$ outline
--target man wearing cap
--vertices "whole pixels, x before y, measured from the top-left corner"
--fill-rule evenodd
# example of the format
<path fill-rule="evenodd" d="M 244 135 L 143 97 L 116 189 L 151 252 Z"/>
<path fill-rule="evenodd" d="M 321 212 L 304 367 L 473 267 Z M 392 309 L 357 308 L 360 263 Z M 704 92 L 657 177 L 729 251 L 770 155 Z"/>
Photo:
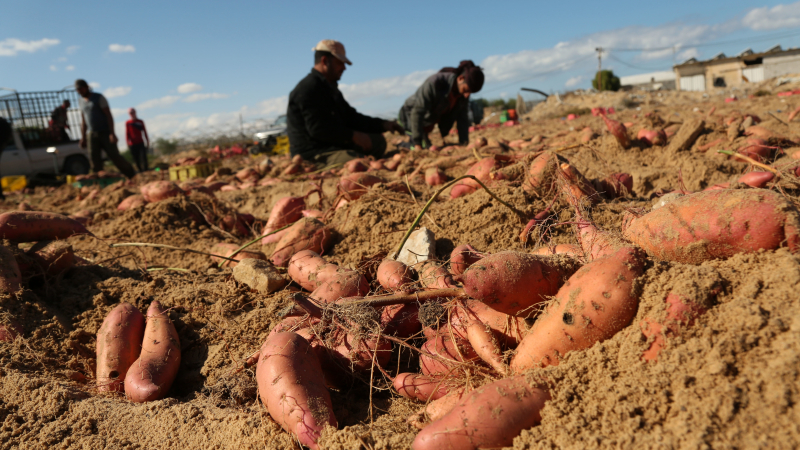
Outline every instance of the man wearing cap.
<path fill-rule="evenodd" d="M 117 145 L 117 137 L 114 130 L 113 118 L 106 98 L 101 94 L 92 92 L 85 80 L 79 78 L 75 83 L 76 90 L 80 96 L 80 108 L 82 112 L 82 119 L 80 147 L 88 148 L 91 158 L 92 172 L 98 172 L 103 169 L 102 153 L 104 150 L 108 157 L 114 164 L 126 177 L 131 178 L 135 176 L 135 169 L 120 155 Z"/>
<path fill-rule="evenodd" d="M 314 65 L 310 74 L 300 81 L 290 94 L 287 109 L 287 129 L 291 155 L 299 155 L 305 160 L 314 162 L 321 167 L 343 163 L 353 159 L 370 155 L 379 158 L 383 157 L 386 147 L 386 141 L 382 134 L 385 131 L 403 132 L 403 128 L 395 122 L 369 117 L 361 114 L 348 104 L 338 88 L 338 82 L 346 67 L 345 64 L 352 65 L 351 61 L 346 57 L 344 46 L 339 42 L 332 40 L 322 40 L 314 48 Z"/>
<path fill-rule="evenodd" d="M 418 90 L 405 101 L 399 112 L 399 121 L 411 138 L 411 143 L 415 148 L 419 147 L 426 148 L 431 144 L 428 135 L 437 124 L 443 139 L 456 123 L 460 145 L 467 144 L 469 139 L 469 100 L 470 94 L 480 91 L 484 82 L 484 75 L 482 69 L 474 64 L 471 60 L 464 60 L 456 67 L 445 67 L 425 80 Z"/>
<path fill-rule="evenodd" d="M 147 149 L 149 146 L 149 138 L 143 121 L 137 118 L 136 112 L 134 108 L 130 108 L 128 111 L 131 119 L 126 122 L 126 142 L 139 172 L 143 172 L 148 170 Z"/>

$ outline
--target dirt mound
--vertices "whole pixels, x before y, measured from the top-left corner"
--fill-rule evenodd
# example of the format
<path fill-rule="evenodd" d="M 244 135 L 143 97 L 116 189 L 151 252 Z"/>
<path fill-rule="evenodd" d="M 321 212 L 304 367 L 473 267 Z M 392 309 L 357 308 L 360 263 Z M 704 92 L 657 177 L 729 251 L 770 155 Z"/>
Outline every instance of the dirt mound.
<path fill-rule="evenodd" d="M 291 288 L 265 296 L 236 283 L 229 268 L 218 268 L 208 255 L 148 246 L 109 246 L 123 243 L 156 244 L 207 253 L 219 242 L 242 244 L 256 238 L 276 201 L 286 196 L 302 196 L 314 187 L 308 179 L 285 179 L 275 184 L 207 195 L 197 192 L 118 212 L 119 201 L 137 192 L 139 184 L 164 176 L 152 173 L 104 189 L 40 188 L 0 203 L 0 211 L 13 210 L 23 200 L 35 209 L 70 214 L 89 208 L 94 214 L 89 228 L 97 237 L 74 237 L 67 240 L 85 262 L 56 277 L 31 276 L 17 299 L 0 295 L 0 322 L 21 331 L 21 338 L 0 345 L 0 449 L 11 448 L 299 448 L 295 440 L 272 419 L 258 399 L 254 367 L 243 367 L 292 305 Z M 529 377 L 547 382 L 553 398 L 542 411 L 543 422 L 516 438 L 513 448 L 790 448 L 800 446 L 800 418 L 796 410 L 800 369 L 800 300 L 800 259 L 785 250 L 762 252 L 694 266 L 650 260 L 640 281 L 642 296 L 637 318 L 618 335 L 583 352 L 571 352 L 559 366 L 528 372 Z M 519 126 L 490 128 L 472 134 L 490 139 L 488 147 L 407 155 L 398 170 L 377 172 L 385 179 L 411 188 L 411 196 L 386 183 L 372 188 L 360 198 L 334 210 L 337 177 L 319 180 L 324 196 L 310 195 L 305 206 L 328 213 L 326 220 L 335 231 L 334 245 L 323 257 L 342 266 L 364 270 L 395 249 L 425 203 L 438 190 L 414 175 L 415 165 L 436 165 L 452 179 L 465 173 L 477 156 L 525 154 L 553 150 L 588 177 L 597 181 L 619 171 L 633 175 L 633 192 L 627 197 L 599 202 L 589 213 L 601 230 L 619 232 L 624 211 L 650 208 L 666 190 L 696 190 L 736 180 L 750 166 L 715 151 L 746 146 L 744 135 L 729 139 L 727 120 L 757 115 L 761 126 L 796 142 L 800 125 L 783 122 L 797 100 L 775 96 L 799 83 L 774 86 L 774 81 L 751 88 L 769 93 L 749 98 L 743 92 L 578 94 L 550 99 L 536 107 Z M 422 218 L 419 224 L 434 232 L 436 257 L 445 262 L 456 245 L 469 243 L 482 252 L 531 251 L 542 244 L 575 243 L 572 208 L 546 191 L 526 192 L 520 180 L 497 179 L 488 184 L 494 195 L 530 216 L 549 209 L 550 215 L 525 244 L 518 237 L 526 222 L 484 190 L 451 200 L 446 190 Z M 156 299 L 167 309 L 180 337 L 182 360 L 178 377 L 166 399 L 140 405 L 94 389 L 96 334 L 105 316 L 122 301 L 144 310 Z M 408 449 L 418 431 L 405 422 L 423 404 L 399 397 L 377 370 L 371 384 L 358 379 L 330 392 L 339 429 L 325 429 L 319 444 L 325 449 Z M 617 107 L 616 120 L 628 123 L 633 138 L 641 128 L 667 128 L 702 119 L 705 123 L 697 140 L 684 150 L 638 143 L 623 151 L 600 119 L 587 114 L 570 121 L 560 119 L 567 109 Z M 642 333 L 641 321 L 664 316 L 664 297 L 675 289 L 694 299 L 710 298 L 709 311 L 668 341 L 657 362 L 643 362 L 639 356 L 649 343 Z M 798 165 L 788 146 L 777 146 L 763 162 L 783 171 L 774 187 L 797 204 L 798 180 L 790 170 Z M 217 218 L 234 212 L 254 214 L 256 221 L 245 237 L 221 229 Z M 416 356 L 396 352 L 389 365 L 391 374 L 419 368 Z M 224 160 L 232 172 L 259 161 L 243 157 Z M 598 137 L 580 144 L 581 131 L 588 126 Z M 508 141 L 525 139 L 523 151 L 505 147 Z M 270 255 L 276 244 L 254 248 Z M 433 143 L 454 144 L 454 136 Z M 734 93 L 739 101 L 722 101 Z"/>

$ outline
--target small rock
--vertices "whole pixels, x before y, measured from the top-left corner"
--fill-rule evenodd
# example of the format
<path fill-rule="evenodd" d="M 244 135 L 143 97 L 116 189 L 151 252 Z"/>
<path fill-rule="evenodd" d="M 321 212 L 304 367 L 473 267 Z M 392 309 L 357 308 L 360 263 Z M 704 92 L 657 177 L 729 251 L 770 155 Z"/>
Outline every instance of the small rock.
<path fill-rule="evenodd" d="M 435 259 L 435 236 L 433 232 L 424 227 L 411 234 L 401 250 L 396 260 L 401 262 L 409 266 L 431 259 Z"/>
<path fill-rule="evenodd" d="M 688 150 L 699 136 L 705 129 L 705 122 L 701 119 L 696 119 L 686 118 L 679 130 L 672 140 L 669 147 L 669 151 L 679 151 Z"/>
<path fill-rule="evenodd" d="M 287 284 L 286 278 L 278 272 L 270 262 L 257 259 L 244 259 L 237 264 L 233 270 L 233 275 L 236 280 L 263 294 L 269 294 L 281 289 Z"/>

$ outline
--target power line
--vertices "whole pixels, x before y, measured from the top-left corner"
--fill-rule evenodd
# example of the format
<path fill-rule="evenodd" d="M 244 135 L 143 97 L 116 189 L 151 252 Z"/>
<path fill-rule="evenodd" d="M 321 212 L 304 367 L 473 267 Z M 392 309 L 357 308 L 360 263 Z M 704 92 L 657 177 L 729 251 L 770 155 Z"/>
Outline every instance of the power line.
<path fill-rule="evenodd" d="M 800 35 L 800 32 L 792 32 L 790 33 L 785 33 L 768 36 L 764 36 L 756 38 L 742 38 L 733 40 L 691 44 L 678 44 L 666 47 L 640 48 L 610 48 L 604 47 L 604 50 L 608 50 L 620 52 L 650 52 L 674 49 L 679 46 L 682 47 L 706 47 L 739 43 L 745 43 L 758 42 L 797 36 Z"/>
<path fill-rule="evenodd" d="M 490 92 L 506 88 L 516 84 L 531 80 L 547 74 L 554 73 L 564 70 L 563 65 L 552 69 L 536 73 L 523 79 L 519 79 L 509 83 L 489 89 L 480 91 L 483 93 Z M 592 54 L 590 54 L 576 60 L 571 61 L 572 65 L 582 62 L 595 56 Z"/>
<path fill-rule="evenodd" d="M 657 68 L 647 68 L 630 64 L 616 57 L 612 54 L 607 54 L 607 57 L 616 61 L 624 65 L 635 69 L 642 70 L 653 71 L 664 70 L 664 66 Z"/>

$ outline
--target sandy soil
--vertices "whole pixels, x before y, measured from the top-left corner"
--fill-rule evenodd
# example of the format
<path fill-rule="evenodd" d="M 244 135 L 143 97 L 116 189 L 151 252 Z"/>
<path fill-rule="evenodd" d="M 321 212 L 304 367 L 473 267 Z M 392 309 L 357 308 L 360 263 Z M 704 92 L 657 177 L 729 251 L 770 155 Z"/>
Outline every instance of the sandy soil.
<path fill-rule="evenodd" d="M 148 242 L 206 251 L 219 242 L 245 243 L 255 236 L 235 236 L 198 217 L 196 212 L 238 211 L 266 221 L 274 202 L 287 195 L 303 195 L 312 187 L 308 180 L 285 180 L 273 185 L 207 196 L 196 192 L 120 213 L 115 206 L 137 186 L 108 186 L 92 201 L 71 186 L 14 195 L 0 205 L 1 211 L 14 210 L 23 199 L 35 209 L 68 214 L 91 208 L 95 216 L 89 228 L 97 237 L 70 237 L 69 242 L 86 262 L 57 277 L 30 276 L 18 298 L 0 296 L 0 322 L 20 324 L 23 336 L 0 345 L 0 449 L 148 449 L 297 448 L 297 443 L 274 422 L 258 399 L 253 368 L 237 371 L 244 359 L 256 351 L 290 304 L 288 289 L 268 296 L 251 292 L 207 256 L 152 248 L 107 246 L 116 242 Z M 800 384 L 800 260 L 784 248 L 709 262 L 696 266 L 651 260 L 641 281 L 642 295 L 638 315 L 622 333 L 585 351 L 569 353 L 559 366 L 533 371 L 529 376 L 547 379 L 553 398 L 542 411 L 543 423 L 517 436 L 513 448 L 792 448 L 800 445 L 800 411 L 797 406 Z M 587 144 L 559 152 L 589 178 L 602 178 L 613 172 L 630 172 L 635 180 L 631 197 L 599 203 L 591 216 L 601 228 L 618 232 L 624 210 L 650 207 L 661 192 L 676 189 L 698 190 L 735 179 L 749 167 L 715 151 L 743 146 L 743 136 L 729 142 L 724 119 L 735 112 L 759 115 L 762 126 L 787 138 L 771 164 L 785 173 L 775 187 L 796 201 L 798 179 L 787 171 L 797 165 L 789 139 L 799 141 L 800 124 L 777 121 L 768 111 L 785 121 L 788 112 L 800 104 L 800 96 L 778 97 L 775 93 L 797 89 L 797 85 L 763 86 L 770 94 L 724 102 L 730 91 L 703 94 L 677 93 L 576 95 L 539 104 L 518 126 L 486 129 L 472 135 L 511 140 L 543 136 L 548 149 L 574 145 L 583 127 L 591 127 L 599 136 Z M 129 302 L 144 312 L 153 299 L 166 306 L 180 336 L 182 359 L 179 376 L 165 400 L 136 404 L 94 389 L 95 336 L 106 314 L 120 302 Z M 539 244 L 576 242 L 570 223 L 574 215 L 563 201 L 556 200 L 551 227 L 535 231 L 532 243 L 522 244 L 519 237 L 523 222 L 483 190 L 451 201 L 445 192 L 420 223 L 435 233 L 437 256 L 444 261 L 455 246 L 466 242 L 487 253 L 505 250 L 533 251 Z M 329 222 L 336 231 L 334 248 L 324 257 L 341 265 L 363 269 L 395 248 L 423 205 L 435 191 L 419 178 L 409 179 L 414 197 L 378 187 L 331 215 Z M 423 405 L 397 396 L 377 370 L 371 387 L 361 379 L 331 393 L 339 430 L 327 429 L 319 444 L 330 449 L 408 449 L 417 431 L 405 421 Z M 618 120 L 631 123 L 631 136 L 644 126 L 666 126 L 695 118 L 706 118 L 706 129 L 689 150 L 679 151 L 664 147 L 620 149 L 599 118 L 586 114 L 570 122 L 557 117 L 568 109 L 616 106 Z M 709 312 L 669 341 L 657 362 L 645 362 L 639 357 L 647 345 L 639 323 L 662 308 L 665 295 L 676 285 L 701 295 L 713 287 L 720 290 Z M 517 183 L 495 182 L 491 191 L 530 216 L 547 208 L 553 196 L 528 194 Z M 456 150 L 447 161 L 429 153 L 409 156 L 417 165 L 437 161 L 450 177 L 462 175 L 474 161 L 469 150 Z M 335 196 L 336 177 L 322 180 L 324 198 L 310 197 L 310 206 L 326 210 Z M 389 373 L 415 369 L 415 358 L 394 356 Z M 247 157 L 224 162 L 234 170 L 258 162 Z M 698 148 L 722 137 L 723 141 L 703 152 Z M 398 179 L 396 173 L 381 171 L 386 180 Z M 149 173 L 138 182 L 158 177 Z M 269 255 L 274 246 L 260 248 Z"/>

